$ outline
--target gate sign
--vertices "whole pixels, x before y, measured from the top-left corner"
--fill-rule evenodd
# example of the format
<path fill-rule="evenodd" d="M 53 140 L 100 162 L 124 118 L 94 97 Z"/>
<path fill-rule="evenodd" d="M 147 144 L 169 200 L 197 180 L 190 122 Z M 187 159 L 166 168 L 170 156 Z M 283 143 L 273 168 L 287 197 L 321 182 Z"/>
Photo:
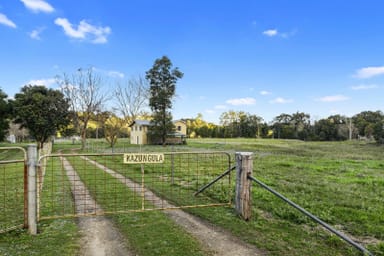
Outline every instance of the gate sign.
<path fill-rule="evenodd" d="M 164 161 L 164 154 L 162 153 L 126 153 L 128 154 L 124 154 L 124 163 L 127 164 L 136 164 L 151 163 L 155 164 L 156 163 L 163 163 Z"/>

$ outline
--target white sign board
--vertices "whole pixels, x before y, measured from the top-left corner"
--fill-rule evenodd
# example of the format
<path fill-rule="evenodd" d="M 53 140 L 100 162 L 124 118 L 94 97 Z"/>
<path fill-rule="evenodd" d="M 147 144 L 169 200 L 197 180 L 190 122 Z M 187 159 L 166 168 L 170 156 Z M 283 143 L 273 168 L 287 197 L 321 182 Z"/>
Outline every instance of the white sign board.
<path fill-rule="evenodd" d="M 124 163 L 127 164 L 134 164 L 153 163 L 163 163 L 164 161 L 164 154 L 162 153 L 126 153 L 128 154 L 124 154 Z"/>

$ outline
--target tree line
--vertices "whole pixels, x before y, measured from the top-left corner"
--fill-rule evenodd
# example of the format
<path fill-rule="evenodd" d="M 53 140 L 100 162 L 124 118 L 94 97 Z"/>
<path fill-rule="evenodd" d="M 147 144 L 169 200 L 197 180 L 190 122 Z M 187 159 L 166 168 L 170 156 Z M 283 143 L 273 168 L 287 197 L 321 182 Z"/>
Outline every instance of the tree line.
<path fill-rule="evenodd" d="M 242 137 L 251 138 L 267 138 L 290 139 L 296 139 L 308 141 L 339 141 L 351 139 L 374 140 L 380 144 L 384 144 L 384 115 L 382 111 L 363 111 L 351 117 L 340 115 L 333 115 L 319 120 L 311 121 L 310 113 L 298 112 L 290 114 L 284 113 L 277 116 L 269 123 L 264 122 L 262 117 L 242 111 L 235 111 L 231 110 L 221 114 L 220 119 L 220 124 L 218 125 L 204 121 L 201 114 L 198 114 L 196 118 L 189 119 L 185 119 L 189 130 L 189 135 L 193 137 L 207 137 L 230 138 Z"/>
<path fill-rule="evenodd" d="M 119 137 L 125 137 L 129 136 L 127 127 L 136 119 L 150 119 L 152 124 L 149 131 L 149 137 L 161 145 L 165 143 L 167 135 L 174 131 L 172 120 L 172 105 L 176 90 L 177 81 L 182 78 L 183 74 L 178 68 L 174 68 L 171 61 L 167 56 L 155 60 L 153 67 L 145 73 L 145 77 L 132 78 L 126 81 L 117 81 L 114 90 L 105 91 L 103 78 L 94 72 L 94 68 L 80 69 L 70 75 L 65 73 L 56 78 L 60 88 L 56 90 L 40 85 L 26 85 L 11 99 L 0 89 L 0 141 L 4 140 L 8 133 L 22 132 L 23 139 L 28 135 L 41 145 L 59 132 L 63 137 L 79 136 L 84 149 L 87 137 L 105 138 L 112 147 Z M 298 112 L 290 114 L 283 113 L 275 117 L 270 123 L 266 123 L 261 116 L 241 111 L 230 110 L 221 114 L 219 124 L 206 122 L 201 113 L 193 118 L 182 119 L 187 125 L 187 136 L 191 137 L 232 138 L 242 137 L 247 138 L 266 138 L 293 139 L 317 141 L 338 141 L 352 139 L 361 139 L 374 140 L 378 143 L 384 144 L 384 115 L 382 111 L 364 111 L 351 117 L 339 115 L 333 115 L 319 120 L 311 121 L 310 113 Z M 96 125 L 90 127 L 91 122 Z"/>

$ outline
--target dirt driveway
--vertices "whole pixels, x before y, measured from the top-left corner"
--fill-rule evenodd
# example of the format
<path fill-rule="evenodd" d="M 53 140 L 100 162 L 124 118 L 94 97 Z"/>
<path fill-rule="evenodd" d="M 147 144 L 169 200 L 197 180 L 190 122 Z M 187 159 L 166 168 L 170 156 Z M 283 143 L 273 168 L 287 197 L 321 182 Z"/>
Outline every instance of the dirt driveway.
<path fill-rule="evenodd" d="M 185 231 L 193 236 L 200 242 L 202 247 L 216 255 L 224 256 L 265 255 L 261 251 L 251 245 L 247 244 L 229 233 L 181 210 L 173 210 L 165 212 L 174 222 L 182 227 Z M 111 221 L 104 217 L 84 217 L 79 219 L 79 226 L 83 235 L 81 243 L 81 255 L 89 256 L 110 255 L 114 256 L 127 255 L 134 255 L 127 247 L 123 237 Z M 72 191 L 76 204 L 77 211 L 82 212 L 86 211 L 90 213 L 93 212 L 101 214 L 103 209 L 93 200 L 86 188 L 69 162 L 63 159 L 63 163 L 72 185 Z M 91 162 L 114 177 L 124 182 L 127 187 L 136 187 L 139 185 L 108 168 L 88 159 Z M 145 196 L 152 199 L 158 197 L 146 188 Z M 158 198 L 160 202 L 164 205 L 164 200 Z M 166 202 L 170 208 L 174 206 Z M 87 210 L 81 207 L 89 207 Z"/>

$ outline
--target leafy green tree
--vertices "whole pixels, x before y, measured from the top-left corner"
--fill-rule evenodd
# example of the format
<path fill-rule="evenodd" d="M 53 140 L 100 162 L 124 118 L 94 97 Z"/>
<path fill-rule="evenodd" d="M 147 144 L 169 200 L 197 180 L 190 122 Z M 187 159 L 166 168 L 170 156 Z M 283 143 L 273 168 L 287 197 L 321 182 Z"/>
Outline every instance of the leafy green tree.
<path fill-rule="evenodd" d="M 305 140 L 309 131 L 310 121 L 310 115 L 303 112 L 297 112 L 293 114 L 292 113 L 291 125 L 293 126 L 294 132 L 294 138 L 297 139 Z"/>
<path fill-rule="evenodd" d="M 260 136 L 260 125 L 263 119 L 256 115 L 252 115 L 243 111 L 236 111 L 231 110 L 222 113 L 220 117 L 220 123 L 223 127 L 225 135 L 225 137 L 243 137 L 254 138 Z"/>
<path fill-rule="evenodd" d="M 260 136 L 261 123 L 263 120 L 262 118 L 256 115 L 252 115 L 248 113 L 247 113 L 241 117 L 240 120 L 240 124 L 242 136 L 245 137 L 251 138 L 260 137 L 261 135 Z"/>
<path fill-rule="evenodd" d="M 376 142 L 380 144 L 384 144 L 384 117 L 382 120 L 376 123 L 373 127 L 373 135 L 375 139 Z"/>
<path fill-rule="evenodd" d="M 338 129 L 337 125 L 338 125 L 332 117 L 327 118 L 318 120 L 315 124 L 316 137 L 312 139 L 315 139 L 313 140 L 328 141 L 332 141 L 339 140 L 338 137 Z"/>
<path fill-rule="evenodd" d="M 103 126 L 105 133 L 105 138 L 106 140 L 109 144 L 112 149 L 113 150 L 116 143 L 120 134 L 124 124 L 124 120 L 118 117 L 112 113 L 109 113 L 109 117 L 104 122 Z M 105 116 L 108 112 L 104 112 Z"/>
<path fill-rule="evenodd" d="M 274 118 L 272 126 L 278 138 L 289 139 L 297 139 L 306 140 L 310 132 L 310 115 L 303 112 L 296 112 L 291 115 L 283 113 L 278 116 Z"/>
<path fill-rule="evenodd" d="M 149 82 L 150 86 L 149 93 L 149 105 L 153 113 L 153 118 L 151 121 L 152 125 L 150 128 L 150 136 L 153 142 L 158 142 L 165 145 L 167 135 L 174 130 L 174 126 L 172 122 L 172 115 L 170 110 L 172 109 L 172 99 L 174 98 L 176 89 L 176 82 L 183 77 L 183 73 L 177 68 L 172 68 L 172 62 L 168 57 L 164 56 L 162 58 L 156 59 L 152 68 L 146 72 L 146 78 Z"/>
<path fill-rule="evenodd" d="M 204 138 L 213 137 L 218 137 L 218 127 L 216 124 L 205 122 L 207 121 L 203 120 L 203 115 L 200 113 L 198 113 L 196 118 L 184 119 L 183 119 L 187 125 L 187 135 L 191 138 L 200 137 Z"/>
<path fill-rule="evenodd" d="M 384 119 L 384 114 L 380 111 L 364 111 L 360 113 L 352 117 L 352 118 L 354 125 L 358 130 L 358 134 L 362 136 L 366 136 L 368 138 L 375 137 L 380 137 L 380 134 L 379 136 L 375 136 L 375 134 L 380 133 L 381 129 L 383 128 L 382 125 L 381 125 Z"/>
<path fill-rule="evenodd" d="M 241 119 L 244 114 L 244 112 L 237 112 L 233 110 L 228 110 L 230 111 L 224 112 L 222 113 L 220 117 L 220 123 L 223 127 L 224 131 L 224 137 L 228 137 L 232 138 L 241 136 L 240 123 Z"/>
<path fill-rule="evenodd" d="M 59 130 L 69 124 L 69 104 L 60 91 L 46 88 L 45 86 L 37 86 L 27 85 L 22 88 L 20 93 L 17 93 L 13 102 L 12 102 L 15 118 L 15 123 L 21 124 L 20 128 L 24 127 L 28 129 L 31 136 L 37 140 L 39 149 L 41 148 L 45 142 Z"/>
<path fill-rule="evenodd" d="M 291 125 L 292 120 L 292 116 L 288 114 L 283 113 L 274 118 L 272 127 L 277 135 L 277 138 L 287 139 L 289 138 L 293 138 L 294 131 Z"/>
<path fill-rule="evenodd" d="M 331 141 L 338 141 L 347 140 L 349 137 L 350 129 L 353 129 L 352 125 L 349 123 L 349 119 L 347 117 L 339 115 L 332 115 L 328 117 L 317 121 L 316 121 L 313 127 L 313 133 L 311 137 L 312 140 Z"/>
<path fill-rule="evenodd" d="M 10 110 L 10 105 L 7 99 L 7 95 L 0 89 L 0 141 L 3 141 L 7 132 L 9 128 L 9 119 L 11 112 L 10 114 L 11 108 Z"/>

